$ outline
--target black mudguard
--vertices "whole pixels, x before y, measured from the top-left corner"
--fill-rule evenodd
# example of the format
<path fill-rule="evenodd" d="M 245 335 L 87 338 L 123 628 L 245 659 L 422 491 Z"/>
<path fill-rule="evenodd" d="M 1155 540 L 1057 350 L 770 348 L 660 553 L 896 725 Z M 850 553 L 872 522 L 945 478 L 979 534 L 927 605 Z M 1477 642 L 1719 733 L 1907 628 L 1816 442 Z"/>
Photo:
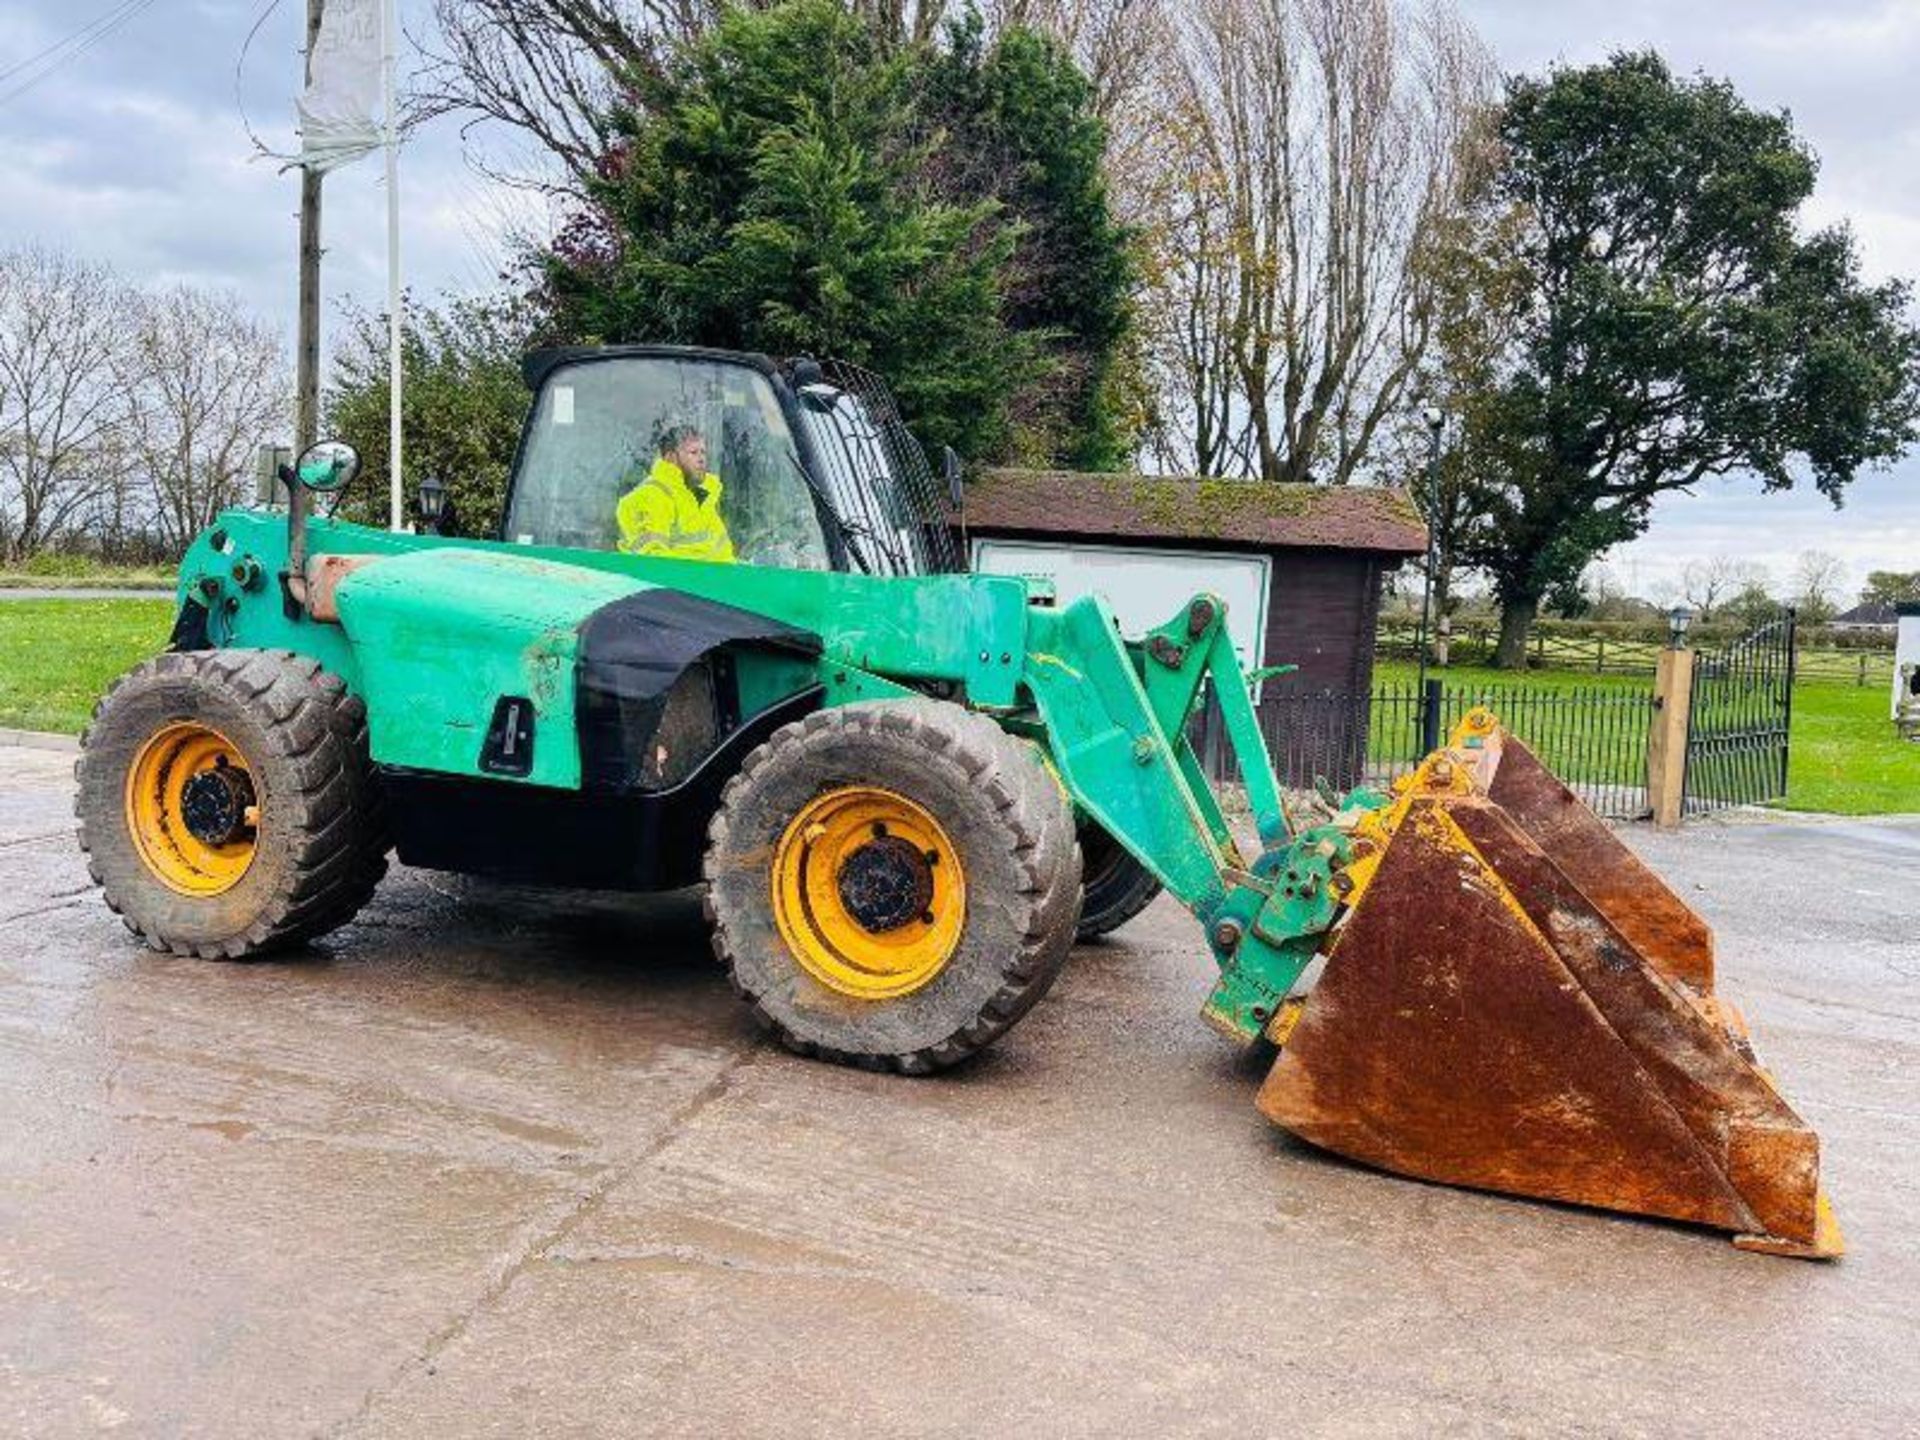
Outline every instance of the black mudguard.
<path fill-rule="evenodd" d="M 604 605 L 581 623 L 576 653 L 576 718 L 584 789 L 612 795 L 670 789 L 690 776 L 743 722 L 731 661 L 743 649 L 772 650 L 811 660 L 822 652 L 818 635 L 757 614 L 669 589 L 649 589 Z"/>

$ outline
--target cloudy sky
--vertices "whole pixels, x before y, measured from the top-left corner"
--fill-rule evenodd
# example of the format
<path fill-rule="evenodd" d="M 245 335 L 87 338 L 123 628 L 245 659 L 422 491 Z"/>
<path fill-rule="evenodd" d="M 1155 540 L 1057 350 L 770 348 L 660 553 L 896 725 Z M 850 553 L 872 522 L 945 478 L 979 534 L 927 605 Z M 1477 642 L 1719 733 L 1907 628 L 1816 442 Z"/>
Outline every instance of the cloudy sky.
<path fill-rule="evenodd" d="M 292 328 L 295 180 L 253 153 L 241 121 L 242 106 L 268 146 L 288 149 L 303 0 L 0 0 L 0 246 L 41 239 L 111 262 L 135 279 L 227 285 Z M 1727 77 L 1755 105 L 1787 108 L 1823 163 L 1809 224 L 1852 223 L 1871 276 L 1920 274 L 1920 0 L 1689 0 L 1458 0 L 1508 70 L 1534 70 L 1557 60 L 1586 63 L 1621 47 L 1658 47 L 1678 69 Z M 1663 502 L 1650 535 L 1610 557 L 1619 578 L 1641 593 L 1656 589 L 1696 557 L 1731 553 L 1764 565 L 1784 582 L 1801 550 L 1818 547 L 1843 558 L 1856 585 L 1870 568 L 1920 569 L 1920 452 L 1890 472 L 1862 477 L 1840 513 L 1809 491 L 1762 498 L 1751 481 L 1727 480 Z M 526 200 L 492 188 L 463 160 L 460 136 L 446 124 L 410 144 L 402 177 L 409 285 L 422 293 L 486 290 L 512 255 L 504 235 L 542 219 Z M 326 223 L 328 301 L 351 297 L 377 306 L 384 291 L 384 201 L 375 164 L 363 163 L 329 180 Z M 43 53 L 101 18 L 111 22 L 92 42 Z M 406 25 L 420 24 L 426 0 L 401 0 Z M 257 20 L 261 25 L 239 75 L 241 46 Z"/>

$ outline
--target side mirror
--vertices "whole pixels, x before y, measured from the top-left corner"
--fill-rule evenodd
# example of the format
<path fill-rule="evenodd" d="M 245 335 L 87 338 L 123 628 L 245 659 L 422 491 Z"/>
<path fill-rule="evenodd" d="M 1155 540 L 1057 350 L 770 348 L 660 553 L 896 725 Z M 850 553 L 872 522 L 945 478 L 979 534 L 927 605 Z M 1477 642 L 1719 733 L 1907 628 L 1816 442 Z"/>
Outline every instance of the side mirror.
<path fill-rule="evenodd" d="M 356 449 L 345 441 L 323 440 L 313 445 L 301 455 L 294 469 L 294 478 L 307 490 L 323 493 L 338 491 L 346 486 L 359 472 L 361 461 Z"/>
<path fill-rule="evenodd" d="M 956 512 L 963 508 L 964 496 L 962 463 L 960 458 L 951 446 L 943 446 L 943 471 L 951 506 Z"/>

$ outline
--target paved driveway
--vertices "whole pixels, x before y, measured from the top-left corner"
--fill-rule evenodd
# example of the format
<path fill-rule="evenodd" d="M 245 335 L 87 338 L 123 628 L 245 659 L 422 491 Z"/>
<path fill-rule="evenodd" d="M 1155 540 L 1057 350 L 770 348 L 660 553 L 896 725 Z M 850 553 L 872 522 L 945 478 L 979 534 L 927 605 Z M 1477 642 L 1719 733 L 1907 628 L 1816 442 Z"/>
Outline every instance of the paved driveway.
<path fill-rule="evenodd" d="M 1380 1177 L 1308 1150 L 1267 1126 L 1250 1106 L 1256 1080 L 1194 1016 L 1209 970 L 1181 913 L 1163 902 L 1114 943 L 1081 950 L 1054 995 L 991 1056 L 952 1078 L 911 1082 L 807 1064 L 759 1042 L 711 964 L 688 901 L 548 904 L 423 873 L 397 873 L 362 922 L 305 959 L 236 968 L 153 957 L 136 948 L 90 892 L 68 836 L 69 757 L 0 748 L 0 1433 L 171 1435 L 1433 1434 L 1913 1434 L 1920 1429 L 1920 824 L 1718 826 L 1633 840 L 1720 926 L 1724 986 L 1749 1010 L 1763 1056 L 1826 1140 L 1828 1178 L 1854 1253 L 1830 1266 L 1749 1256 L 1706 1233 Z"/>

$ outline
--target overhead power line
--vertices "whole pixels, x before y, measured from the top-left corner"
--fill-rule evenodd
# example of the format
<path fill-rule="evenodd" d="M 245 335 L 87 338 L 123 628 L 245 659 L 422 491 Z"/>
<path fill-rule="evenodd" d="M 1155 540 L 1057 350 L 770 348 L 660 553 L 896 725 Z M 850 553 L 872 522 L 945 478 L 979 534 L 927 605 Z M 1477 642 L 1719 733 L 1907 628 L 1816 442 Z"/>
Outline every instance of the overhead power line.
<path fill-rule="evenodd" d="M 0 70 L 0 83 L 4 83 L 23 71 L 53 56 L 57 53 L 77 43 L 103 24 L 112 20 L 116 14 L 129 8 L 136 0 L 122 0 L 112 11 L 91 21 L 39 51 Z"/>
<path fill-rule="evenodd" d="M 119 4 L 40 51 L 0 70 L 0 100 L 1 107 L 26 94 L 70 63 L 83 57 L 108 37 L 152 5 L 156 0 L 122 0 Z"/>

